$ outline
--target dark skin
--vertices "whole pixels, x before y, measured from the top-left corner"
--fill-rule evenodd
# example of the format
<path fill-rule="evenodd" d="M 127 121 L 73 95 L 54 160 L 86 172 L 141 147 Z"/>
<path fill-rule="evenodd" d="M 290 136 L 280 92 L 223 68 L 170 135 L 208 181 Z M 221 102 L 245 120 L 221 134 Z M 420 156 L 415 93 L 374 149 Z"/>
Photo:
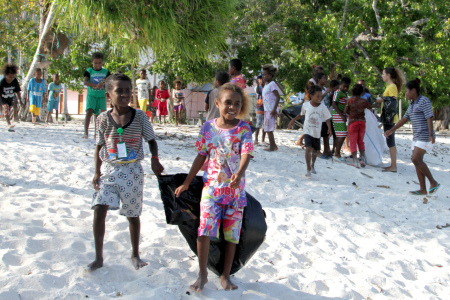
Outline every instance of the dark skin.
<path fill-rule="evenodd" d="M 320 150 L 315 150 L 311 147 L 306 147 L 305 156 L 305 158 L 307 166 L 307 172 L 306 177 L 311 177 L 311 173 L 316 174 L 315 168 L 315 162 Z M 322 92 L 320 91 L 316 91 L 311 97 L 311 98 L 310 102 L 313 107 L 317 107 L 321 104 L 322 98 Z M 288 127 L 288 128 L 292 128 L 296 120 L 300 119 L 303 115 L 301 113 L 298 115 L 289 122 Z M 328 129 L 328 138 L 332 137 L 331 124 L 330 120 L 329 118 L 326 122 Z"/>
<path fill-rule="evenodd" d="M 220 113 L 220 117 L 216 120 L 216 124 L 223 129 L 231 129 L 238 125 L 239 121 L 236 117 L 240 112 L 242 105 L 242 100 L 240 95 L 231 91 L 223 91 L 221 99 L 215 99 L 215 104 L 219 109 Z M 189 287 L 198 292 L 202 291 L 205 285 L 208 281 L 207 263 L 209 250 L 210 240 L 210 236 L 199 236 L 197 239 L 197 247 L 199 262 L 199 276 L 195 283 Z M 225 249 L 224 270 L 220 278 L 222 286 L 226 291 L 233 290 L 239 288 L 231 282 L 230 273 L 237 245 L 226 241 Z M 185 181 L 175 190 L 175 194 L 178 198 L 184 191 L 188 190 L 190 184 L 206 160 L 206 156 L 198 155 L 194 161 L 190 171 Z M 241 161 L 238 171 L 231 176 L 230 188 L 234 189 L 239 188 L 241 180 L 250 162 L 250 155 L 246 154 L 241 156 Z"/>
<path fill-rule="evenodd" d="M 266 132 L 261 128 L 257 128 L 255 132 L 255 140 L 254 144 L 256 145 L 259 143 L 258 140 L 259 136 L 259 132 L 262 131 L 262 143 L 264 143 Z M 262 77 L 257 79 L 258 86 L 257 87 L 257 94 L 262 94 L 262 89 L 264 86 L 263 82 Z"/>
<path fill-rule="evenodd" d="M 13 126 L 11 124 L 9 113 L 9 106 L 8 104 L 4 104 L 3 106 L 2 104 L 3 113 L 4 111 L 6 121 L 12 130 Z M 17 74 L 13 74 L 5 74 L 5 79 L 8 84 L 9 84 L 15 79 Z M 17 103 L 13 103 L 14 113 L 14 118 L 17 122 L 18 118 L 18 114 Z M 21 100 L 21 95 L 20 90 L 17 94 L 19 100 L 20 98 Z"/>
<path fill-rule="evenodd" d="M 331 153 L 329 141 L 330 137 L 328 136 L 324 137 L 323 136 L 324 146 L 324 152 L 323 154 L 328 156 L 333 154 Z M 333 87 L 328 87 L 330 88 L 327 88 L 325 93 L 322 94 L 322 100 L 331 92 L 335 92 L 337 89 L 337 87 L 331 88 Z M 322 78 L 320 78 L 318 82 L 318 86 L 322 88 L 325 86 L 326 82 L 326 76 L 322 76 Z"/>
<path fill-rule="evenodd" d="M 42 71 L 38 70 L 40 71 L 35 71 L 34 75 L 37 83 L 41 83 L 42 81 Z M 31 113 L 32 119 L 32 123 L 35 124 L 36 122 L 36 118 L 37 116 L 33 113 Z M 29 102 L 29 92 L 27 92 L 26 97 L 26 101 Z"/>
<path fill-rule="evenodd" d="M 56 85 L 60 84 L 59 83 L 59 74 L 54 74 L 52 78 L 53 78 L 53 83 Z M 46 123 L 48 123 L 52 112 L 48 111 L 46 119 Z M 58 123 L 58 110 L 56 110 L 56 123 Z M 55 93 L 53 94 L 54 98 L 58 99 L 59 98 L 59 94 L 57 95 L 56 96 Z M 50 91 L 48 91 L 48 98 L 50 98 Z"/>
<path fill-rule="evenodd" d="M 126 81 L 115 81 L 110 91 L 105 92 L 105 96 L 110 99 L 113 107 L 111 115 L 115 122 L 122 127 L 126 125 L 131 119 L 132 115 L 132 111 L 129 105 L 131 98 L 131 84 Z M 106 205 L 97 205 L 94 209 L 93 231 L 94 235 L 96 256 L 94 261 L 88 265 L 87 270 L 91 272 L 103 266 L 103 243 L 105 232 L 105 222 L 108 206 Z M 129 223 L 129 227 L 132 249 L 132 253 L 131 257 L 132 263 L 136 270 L 149 264 L 140 259 L 139 252 L 140 224 L 140 217 L 127 217 Z M 159 176 L 164 169 L 157 158 L 158 156 L 158 148 L 156 140 L 150 140 L 149 145 L 150 151 L 152 155 L 151 166 L 155 175 Z M 96 191 L 99 191 L 99 182 L 101 175 L 101 168 L 102 162 L 98 154 L 104 145 L 97 145 L 95 149 L 94 159 L 95 167 L 95 174 L 92 182 Z"/>
<path fill-rule="evenodd" d="M 342 146 L 345 140 L 345 137 L 337 137 L 336 139 L 335 156 L 336 158 L 340 158 L 341 156 L 341 154 L 340 154 Z M 346 116 L 344 114 L 338 107 L 336 101 L 332 101 L 332 106 L 335 110 L 342 118 L 345 123 L 347 120 Z M 346 93 L 347 92 L 349 88 L 349 84 L 343 83 L 340 86 L 341 91 L 345 92 Z"/>
<path fill-rule="evenodd" d="M 182 111 L 184 111 L 184 108 L 183 110 L 179 110 L 175 112 L 175 118 L 176 126 L 178 126 L 180 119 L 181 121 L 182 115 Z M 179 82 L 178 81 L 175 85 L 175 90 L 180 91 L 181 89 L 181 83 Z M 182 100 L 185 98 L 183 97 L 177 99 Z"/>
<path fill-rule="evenodd" d="M 273 132 L 266 132 L 267 135 L 269 139 L 269 146 L 268 148 L 264 148 L 263 150 L 271 152 L 272 151 L 277 151 L 278 149 L 277 145 L 276 145 Z M 270 113 L 271 117 L 276 119 L 278 115 L 277 108 L 279 104 L 280 100 L 280 96 L 277 90 L 274 90 L 273 93 L 276 97 L 276 101 L 274 107 Z M 271 74 L 265 70 L 263 70 L 262 75 L 263 82 L 268 85 L 273 79 L 274 74 Z"/>
<path fill-rule="evenodd" d="M 85 132 L 83 138 L 87 139 L 88 137 L 88 132 L 91 118 L 94 113 L 93 109 L 88 109 L 86 112 L 84 126 L 84 130 Z M 100 89 L 104 87 L 104 83 L 95 84 L 90 82 L 90 80 L 88 76 L 84 77 L 84 85 L 94 88 Z M 99 58 L 97 58 L 92 60 L 94 70 L 101 70 L 103 66 L 103 59 Z M 95 115 L 95 121 L 96 121 L 97 115 Z M 95 131 L 96 133 L 96 128 Z"/>
<path fill-rule="evenodd" d="M 416 172 L 419 182 L 420 189 L 416 191 L 409 192 L 413 194 L 427 195 L 428 193 L 426 185 L 426 179 L 428 179 L 430 183 L 430 188 L 436 187 L 439 183 L 435 180 L 426 164 L 423 160 L 426 150 L 422 149 L 418 147 L 414 147 L 412 154 L 411 160 L 415 166 Z M 410 89 L 406 88 L 405 91 L 406 97 L 411 100 L 415 101 L 419 98 L 419 93 L 417 93 L 416 89 Z M 386 136 L 392 135 L 396 130 L 404 125 L 409 119 L 403 118 L 391 129 L 385 132 Z M 432 117 L 427 119 L 429 135 L 428 141 L 434 144 L 435 140 L 433 132 L 433 128 Z"/>
<path fill-rule="evenodd" d="M 359 163 L 357 159 L 357 152 L 355 151 L 356 152 L 352 152 L 353 164 L 355 167 L 359 168 Z M 344 112 L 344 114 L 349 114 L 352 108 L 349 104 L 347 101 L 347 103 Z M 357 101 L 367 101 L 364 99 L 360 98 L 362 95 L 363 94 L 354 96 Z M 365 157 L 365 150 L 360 150 L 360 157 Z M 355 120 L 350 118 L 348 126 L 350 126 Z M 361 164 L 361 167 L 365 167 L 365 163 L 363 161 Z M 369 105 L 368 109 L 370 109 L 372 107 Z"/>

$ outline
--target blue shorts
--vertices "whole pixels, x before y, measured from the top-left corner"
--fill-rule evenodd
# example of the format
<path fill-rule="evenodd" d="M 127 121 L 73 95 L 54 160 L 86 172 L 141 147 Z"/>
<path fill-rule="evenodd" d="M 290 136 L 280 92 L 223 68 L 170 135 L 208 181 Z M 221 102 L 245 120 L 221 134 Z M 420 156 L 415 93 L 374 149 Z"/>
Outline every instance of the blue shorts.
<path fill-rule="evenodd" d="M 52 112 L 53 110 L 53 109 L 57 111 L 59 110 L 59 100 L 50 100 L 48 101 L 47 110 L 48 112 Z"/>
<path fill-rule="evenodd" d="M 264 114 L 256 114 L 256 126 L 254 127 L 258 128 L 262 128 L 264 124 Z"/>

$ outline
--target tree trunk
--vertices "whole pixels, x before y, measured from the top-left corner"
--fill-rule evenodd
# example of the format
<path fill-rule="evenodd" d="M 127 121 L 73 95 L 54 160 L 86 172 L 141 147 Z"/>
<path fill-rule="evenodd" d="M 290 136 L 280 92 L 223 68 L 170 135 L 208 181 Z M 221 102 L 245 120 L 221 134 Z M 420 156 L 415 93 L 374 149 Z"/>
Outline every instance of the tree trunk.
<path fill-rule="evenodd" d="M 57 5 L 52 3 L 48 14 L 45 21 L 45 25 L 43 27 L 42 32 L 39 37 L 38 47 L 37 45 L 36 51 L 26 77 L 22 82 L 22 88 L 23 94 L 22 98 L 24 103 L 26 101 L 25 109 L 22 108 L 20 112 L 21 120 L 26 121 L 28 113 L 29 104 L 26 100 L 27 86 L 33 75 L 33 72 L 39 60 L 40 53 L 40 49 L 42 45 L 43 38 L 48 31 L 51 27 L 55 19 L 57 9 Z"/>
<path fill-rule="evenodd" d="M 67 105 L 67 92 L 68 94 L 67 84 L 63 84 L 63 112 L 62 112 L 64 115 L 64 122 L 67 123 L 67 114 L 68 110 Z"/>
<path fill-rule="evenodd" d="M 439 109 L 435 109 L 434 112 L 434 129 L 437 131 L 447 129 L 449 129 L 450 121 L 450 106 L 446 106 Z"/>
<path fill-rule="evenodd" d="M 132 88 L 133 94 L 132 92 L 133 98 L 133 104 L 135 109 L 137 109 L 138 105 L 137 104 L 137 100 L 135 88 L 135 71 L 133 63 L 132 65 L 131 63 L 132 80 Z"/>

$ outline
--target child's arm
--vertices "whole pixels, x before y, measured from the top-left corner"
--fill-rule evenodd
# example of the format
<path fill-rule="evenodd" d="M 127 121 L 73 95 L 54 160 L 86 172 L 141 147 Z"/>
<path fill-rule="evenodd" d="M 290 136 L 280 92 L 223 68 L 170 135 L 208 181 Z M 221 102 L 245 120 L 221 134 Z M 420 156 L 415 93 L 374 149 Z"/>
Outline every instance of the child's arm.
<path fill-rule="evenodd" d="M 99 157 L 99 153 L 103 146 L 104 145 L 96 145 L 95 151 L 94 154 L 94 158 L 95 170 L 94 177 L 92 182 L 95 190 L 98 191 L 99 189 L 98 183 L 101 176 L 101 171 L 100 173 L 102 162 L 102 161 Z"/>
<path fill-rule="evenodd" d="M 276 98 L 276 102 L 274 107 L 271 113 L 271 115 L 274 119 L 278 115 L 277 110 L 280 100 L 280 96 L 278 92 L 278 90 L 274 90 L 273 93 L 274 94 Z"/>
<path fill-rule="evenodd" d="M 249 164 L 251 159 L 251 155 L 249 154 L 245 154 L 241 156 L 241 160 L 239 170 L 231 176 L 230 188 L 234 189 L 239 188 L 241 180 Z"/>
<path fill-rule="evenodd" d="M 91 83 L 89 77 L 85 76 L 84 79 L 83 84 L 84 82 L 84 85 L 94 88 L 101 88 L 102 84 L 101 83 L 97 84 Z"/>
<path fill-rule="evenodd" d="M 164 169 L 164 167 L 160 164 L 158 156 L 158 148 L 157 143 L 155 139 L 148 141 L 149 145 L 149 148 L 152 155 L 151 162 L 151 166 L 153 171 L 155 175 L 160 176 L 162 172 Z"/>
<path fill-rule="evenodd" d="M 338 107 L 335 101 L 333 101 L 332 104 L 332 106 L 337 113 L 341 116 L 344 122 L 346 122 L 346 120 L 347 120 L 345 116 L 342 112 Z"/>
<path fill-rule="evenodd" d="M 409 119 L 403 118 L 393 127 L 393 128 L 385 132 L 385 135 L 386 137 L 391 135 L 392 134 L 398 129 L 404 125 L 408 120 Z"/>
<path fill-rule="evenodd" d="M 344 110 L 344 114 L 348 114 L 349 110 L 350 110 L 348 100 L 347 102 Z"/>
<path fill-rule="evenodd" d="M 427 119 L 428 126 L 429 132 L 429 140 L 433 145 L 435 142 L 435 138 L 433 132 L 433 125 L 432 121 L 433 117 L 431 117 Z"/>
<path fill-rule="evenodd" d="M 190 184 L 200 170 L 204 163 L 206 159 L 206 156 L 205 156 L 198 154 L 194 161 L 189 173 L 182 185 L 178 187 L 175 191 L 176 198 L 180 196 L 182 192 L 188 190 Z M 242 164 L 242 159 L 241 161 L 241 166 Z"/>
<path fill-rule="evenodd" d="M 332 136 L 331 122 L 330 119 L 327 119 L 326 122 L 328 129 L 328 137 L 331 138 Z"/>
<path fill-rule="evenodd" d="M 301 113 L 299 114 L 291 120 L 288 124 L 288 128 L 292 128 L 294 124 L 294 122 L 304 116 L 305 115 Z"/>

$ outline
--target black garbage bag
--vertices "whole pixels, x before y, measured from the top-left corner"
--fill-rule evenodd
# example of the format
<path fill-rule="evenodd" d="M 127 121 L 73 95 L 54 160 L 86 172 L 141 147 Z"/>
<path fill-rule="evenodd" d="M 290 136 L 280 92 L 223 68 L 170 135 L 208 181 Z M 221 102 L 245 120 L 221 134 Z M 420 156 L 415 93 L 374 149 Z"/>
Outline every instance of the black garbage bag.
<path fill-rule="evenodd" d="M 283 110 L 282 111 L 283 115 L 284 115 L 290 120 L 291 120 L 301 113 L 302 104 L 298 105 L 292 106 Z M 297 120 L 293 123 L 299 127 L 303 127 L 305 116 L 304 116 L 298 120 Z"/>
<path fill-rule="evenodd" d="M 397 114 L 397 99 L 393 97 L 381 97 L 384 101 L 384 103 L 380 119 L 380 122 L 383 124 L 393 125 L 394 123 L 394 119 Z"/>
<path fill-rule="evenodd" d="M 195 177 L 190 186 L 188 191 L 185 192 L 177 199 L 174 194 L 175 189 L 183 183 L 188 174 L 177 174 L 175 175 L 166 175 L 158 176 L 159 186 L 166 216 L 166 221 L 168 224 L 177 225 L 192 251 L 197 255 L 197 231 L 199 224 L 201 194 L 203 186 L 203 182 L 200 176 Z M 231 270 L 231 275 L 240 270 L 250 259 L 264 241 L 267 228 L 265 220 L 265 213 L 257 200 L 247 193 L 247 205 L 244 210 L 243 221 L 240 238 Z M 208 260 L 208 268 L 217 275 L 221 275 L 223 271 L 223 265 L 225 253 L 225 242 L 222 229 L 221 227 L 220 233 L 220 237 L 216 239 L 211 239 Z"/>

